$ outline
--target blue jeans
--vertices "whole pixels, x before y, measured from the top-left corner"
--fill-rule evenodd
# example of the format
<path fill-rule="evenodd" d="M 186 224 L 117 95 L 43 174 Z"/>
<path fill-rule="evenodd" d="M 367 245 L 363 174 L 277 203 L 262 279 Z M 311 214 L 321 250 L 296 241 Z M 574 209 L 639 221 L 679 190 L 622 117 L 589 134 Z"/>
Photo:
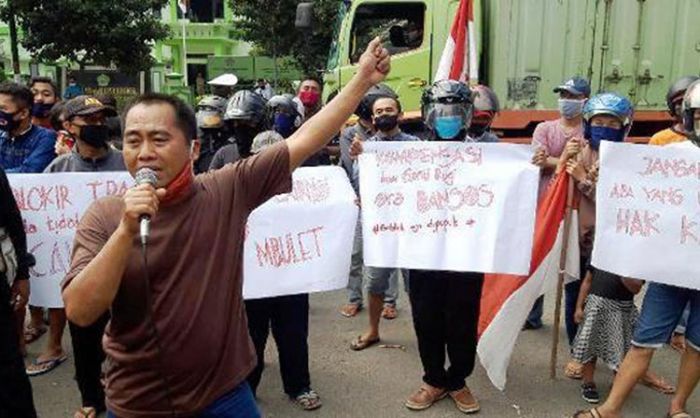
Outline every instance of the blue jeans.
<path fill-rule="evenodd" d="M 542 327 L 543 325 L 542 321 L 544 300 L 544 295 L 541 295 L 535 302 L 526 320 L 526 321 L 531 327 L 536 329 Z"/>
<path fill-rule="evenodd" d="M 243 382 L 231 391 L 219 398 L 205 409 L 199 416 L 199 418 L 259 418 L 262 416 L 258 408 L 250 388 L 247 382 Z M 106 418 L 116 418 L 118 417 L 108 410 Z"/>
<path fill-rule="evenodd" d="M 680 320 L 687 305 L 690 309 L 685 332 L 686 343 L 694 349 L 700 352 L 700 290 L 689 289 L 657 283 L 650 283 L 644 299 L 641 313 L 637 323 L 632 343 L 637 347 L 648 348 L 658 348 L 669 341 L 673 332 Z"/>

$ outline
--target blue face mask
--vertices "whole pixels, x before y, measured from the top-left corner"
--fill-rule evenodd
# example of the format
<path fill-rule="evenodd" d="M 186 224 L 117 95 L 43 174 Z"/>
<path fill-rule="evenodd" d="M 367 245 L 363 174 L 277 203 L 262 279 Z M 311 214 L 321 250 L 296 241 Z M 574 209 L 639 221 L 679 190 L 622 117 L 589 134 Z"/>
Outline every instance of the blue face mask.
<path fill-rule="evenodd" d="M 444 116 L 442 117 L 436 117 L 434 124 L 434 129 L 438 139 L 448 140 L 455 139 L 463 129 L 463 125 L 462 118 L 458 116 Z"/>
<path fill-rule="evenodd" d="M 282 136 L 286 138 L 293 133 L 295 128 L 294 123 L 294 117 L 283 113 L 276 113 L 274 121 L 274 130 Z"/>
<path fill-rule="evenodd" d="M 609 141 L 618 142 L 622 142 L 624 138 L 624 130 L 607 127 L 595 126 L 591 126 L 589 131 L 590 135 L 589 141 L 591 148 L 597 151 L 599 149 L 601 141 L 605 140 Z"/>

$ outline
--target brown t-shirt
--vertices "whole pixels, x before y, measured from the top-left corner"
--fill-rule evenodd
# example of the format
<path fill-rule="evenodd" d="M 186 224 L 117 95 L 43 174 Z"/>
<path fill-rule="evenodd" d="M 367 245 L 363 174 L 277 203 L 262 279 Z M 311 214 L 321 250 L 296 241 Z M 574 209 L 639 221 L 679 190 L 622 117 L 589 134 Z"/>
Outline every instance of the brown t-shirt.
<path fill-rule="evenodd" d="M 168 388 L 177 416 L 190 416 L 199 412 L 242 382 L 255 365 L 255 353 L 248 334 L 246 316 L 242 296 L 243 243 L 247 218 L 251 211 L 274 195 L 290 191 L 289 152 L 285 143 L 280 143 L 251 158 L 196 177 L 190 197 L 171 205 L 162 207 L 152 221 L 148 249 L 148 271 L 151 288 L 146 288 L 143 262 L 138 237 L 134 238 L 131 255 L 111 310 L 111 320 L 106 329 L 103 343 L 106 354 L 107 405 L 119 418 L 171 417 L 165 384 Z M 70 271 L 64 282 L 64 288 L 98 253 L 119 224 L 123 210 L 123 201 L 115 196 L 97 200 L 87 211 L 77 228 Z M 150 293 L 161 353 L 148 320 L 147 298 Z"/>

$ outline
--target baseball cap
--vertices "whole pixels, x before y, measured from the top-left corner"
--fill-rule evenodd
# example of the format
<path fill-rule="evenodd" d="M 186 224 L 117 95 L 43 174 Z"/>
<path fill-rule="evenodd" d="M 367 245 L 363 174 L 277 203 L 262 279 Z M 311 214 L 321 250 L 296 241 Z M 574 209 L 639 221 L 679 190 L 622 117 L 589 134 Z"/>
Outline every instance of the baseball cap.
<path fill-rule="evenodd" d="M 80 95 L 66 102 L 64 109 L 66 121 L 76 116 L 87 116 L 102 112 L 107 116 L 116 116 L 117 114 L 116 110 L 112 107 L 106 106 L 96 98 L 94 96 L 86 95 Z"/>
<path fill-rule="evenodd" d="M 561 85 L 557 86 L 553 91 L 557 93 L 564 91 L 577 95 L 583 95 L 590 98 L 591 89 L 588 81 L 582 77 L 576 76 L 567 80 Z"/>
<path fill-rule="evenodd" d="M 260 152 L 266 148 L 280 142 L 284 141 L 284 138 L 277 132 L 272 130 L 268 130 L 260 133 L 254 137 L 251 147 L 250 151 L 252 154 L 256 154 Z"/>

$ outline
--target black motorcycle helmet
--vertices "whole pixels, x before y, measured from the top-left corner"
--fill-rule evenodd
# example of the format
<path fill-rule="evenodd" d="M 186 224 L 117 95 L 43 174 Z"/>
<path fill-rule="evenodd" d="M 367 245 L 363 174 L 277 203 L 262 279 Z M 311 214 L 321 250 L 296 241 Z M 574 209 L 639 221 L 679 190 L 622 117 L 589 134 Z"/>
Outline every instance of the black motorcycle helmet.
<path fill-rule="evenodd" d="M 692 75 L 688 76 L 684 76 L 678 79 L 670 86 L 666 96 L 666 103 L 670 114 L 674 117 L 681 117 L 676 112 L 674 103 L 677 99 L 682 98 L 689 86 L 695 82 L 695 81 L 700 80 L 700 77 Z"/>
<path fill-rule="evenodd" d="M 276 95 L 270 98 L 266 104 L 266 122 L 268 127 L 272 127 L 274 124 L 275 114 L 278 112 L 286 113 L 294 118 L 294 127 L 297 128 L 302 124 L 302 116 L 293 99 L 293 96 L 285 94 L 286 95 Z"/>
<path fill-rule="evenodd" d="M 440 140 L 462 140 L 465 132 L 470 125 L 474 107 L 472 90 L 464 83 L 454 80 L 440 80 L 424 91 L 421 100 L 421 111 L 424 124 L 433 134 L 433 138 Z M 443 131 L 443 121 L 449 119 L 451 124 L 449 132 Z"/>
<path fill-rule="evenodd" d="M 224 120 L 245 120 L 253 122 L 254 125 L 260 125 L 264 122 L 264 118 L 266 113 L 266 103 L 263 97 L 249 90 L 241 90 L 234 94 L 229 101 L 224 116 Z"/>
<path fill-rule="evenodd" d="M 372 108 L 375 101 L 380 98 L 392 98 L 398 100 L 398 96 L 390 87 L 385 84 L 377 84 L 379 85 L 372 86 L 365 94 L 355 112 L 357 116 L 364 120 L 372 120 L 373 110 Z"/>

